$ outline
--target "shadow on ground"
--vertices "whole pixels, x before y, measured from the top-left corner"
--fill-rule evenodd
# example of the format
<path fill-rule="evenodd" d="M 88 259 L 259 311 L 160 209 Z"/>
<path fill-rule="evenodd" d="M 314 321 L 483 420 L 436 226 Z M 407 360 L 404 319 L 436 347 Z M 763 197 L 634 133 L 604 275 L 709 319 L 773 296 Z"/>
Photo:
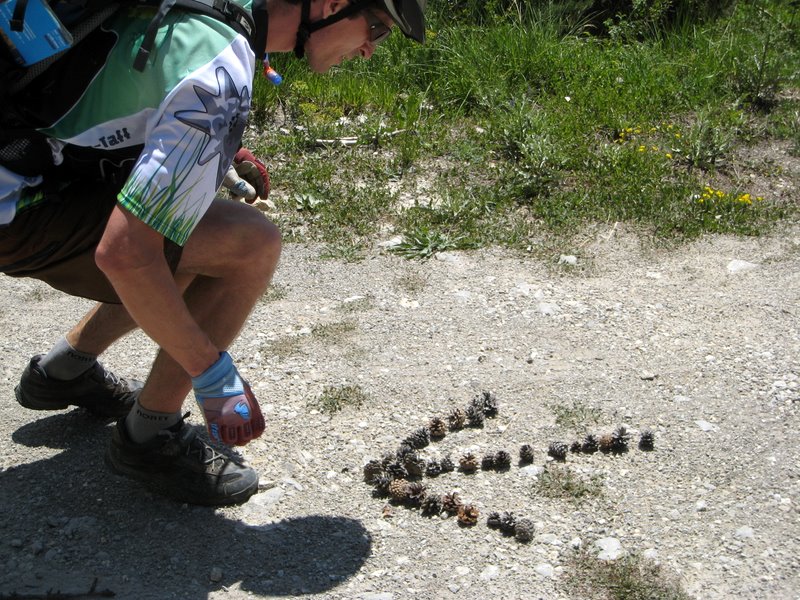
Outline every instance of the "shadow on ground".
<path fill-rule="evenodd" d="M 264 526 L 253 526 L 228 518 L 211 508 L 181 505 L 145 492 L 137 484 L 109 473 L 102 460 L 111 432 L 110 423 L 97 420 L 79 410 L 39 419 L 18 429 L 11 437 L 20 446 L 63 450 L 48 458 L 24 464 L 24 447 L 18 464 L 0 473 L 0 599 L 19 595 L 27 598 L 46 597 L 47 591 L 58 591 L 67 597 L 84 598 L 96 580 L 95 597 L 107 589 L 120 598 L 205 598 L 213 590 L 234 586 L 257 595 L 282 596 L 325 592 L 343 583 L 358 571 L 371 552 L 371 537 L 359 521 L 338 516 L 314 515 L 286 519 Z"/>

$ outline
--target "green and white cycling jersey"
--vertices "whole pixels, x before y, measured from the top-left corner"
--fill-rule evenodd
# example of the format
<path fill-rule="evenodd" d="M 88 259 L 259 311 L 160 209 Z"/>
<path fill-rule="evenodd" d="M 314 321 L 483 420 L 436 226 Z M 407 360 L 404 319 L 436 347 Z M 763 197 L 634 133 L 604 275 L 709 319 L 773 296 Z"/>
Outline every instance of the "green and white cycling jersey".
<path fill-rule="evenodd" d="M 97 150 L 101 166 L 104 150 L 111 154 L 122 149 L 140 150 L 129 176 L 118 196 L 119 204 L 173 242 L 183 245 L 209 206 L 241 141 L 250 107 L 255 58 L 246 39 L 213 17 L 173 10 L 163 22 L 144 72 L 134 70 L 132 64 L 153 11 L 136 8 L 119 12 L 94 33 L 92 44 L 105 54 L 99 69 L 87 79 L 80 90 L 64 90 L 73 103 L 61 109 L 48 126 L 39 129 L 49 137 L 57 163 L 66 144 Z M 0 166 L 0 224 L 11 222 L 17 211 L 43 197 L 37 186 L 42 178 L 22 177 Z"/>

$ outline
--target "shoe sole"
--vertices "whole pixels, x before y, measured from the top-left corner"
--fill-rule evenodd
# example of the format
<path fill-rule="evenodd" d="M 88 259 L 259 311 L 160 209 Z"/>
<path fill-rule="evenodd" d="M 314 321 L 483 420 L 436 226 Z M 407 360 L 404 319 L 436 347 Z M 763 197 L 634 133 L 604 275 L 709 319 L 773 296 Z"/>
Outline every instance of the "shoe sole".
<path fill-rule="evenodd" d="M 127 415 L 135 402 L 131 402 L 127 408 L 113 411 L 104 410 L 98 407 L 102 405 L 101 403 L 90 405 L 73 402 L 68 402 L 38 401 L 34 399 L 27 398 L 21 391 L 19 386 L 16 386 L 14 390 L 16 399 L 19 404 L 27 409 L 41 411 L 51 411 L 64 410 L 72 406 L 84 409 L 97 417 L 118 419 Z"/>
<path fill-rule="evenodd" d="M 151 491 L 176 501 L 195 505 L 208 506 L 226 506 L 243 504 L 258 491 L 258 481 L 251 487 L 229 496 L 222 497 L 218 500 L 200 500 L 182 495 L 172 488 L 160 484 L 153 480 L 152 474 L 145 474 L 138 470 L 126 468 L 120 465 L 116 465 L 111 457 L 110 452 L 106 452 L 104 459 L 105 464 L 114 474 L 141 482 Z"/>
<path fill-rule="evenodd" d="M 14 389 L 17 402 L 24 407 L 33 410 L 62 410 L 68 408 L 71 404 L 68 402 L 60 403 L 48 401 L 38 401 L 27 398 L 23 395 L 19 385 Z"/>

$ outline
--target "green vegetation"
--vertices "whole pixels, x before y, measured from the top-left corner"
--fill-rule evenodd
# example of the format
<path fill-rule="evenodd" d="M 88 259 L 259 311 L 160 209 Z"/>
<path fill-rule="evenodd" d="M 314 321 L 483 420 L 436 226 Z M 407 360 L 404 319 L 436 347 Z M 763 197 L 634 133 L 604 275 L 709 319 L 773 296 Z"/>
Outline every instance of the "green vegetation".
<path fill-rule="evenodd" d="M 555 415 L 555 423 L 561 427 L 576 432 L 584 432 L 588 430 L 590 426 L 598 423 L 601 416 L 601 412 L 598 408 L 586 406 L 582 403 L 574 400 L 571 405 L 559 404 L 554 403 L 549 406 Z"/>
<path fill-rule="evenodd" d="M 578 475 L 568 467 L 558 466 L 551 464 L 547 464 L 543 472 L 538 478 L 534 486 L 534 493 L 550 498 L 558 498 L 567 499 L 579 502 L 591 497 L 601 496 L 603 489 L 602 477 L 598 475 L 587 479 Z"/>
<path fill-rule="evenodd" d="M 780 173 L 780 166 L 749 158 L 753 149 L 777 142 L 800 154 L 800 100 L 798 96 L 800 21 L 790 0 L 707 2 L 697 0 L 522 2 L 516 0 L 444 0 L 434 6 L 427 45 L 417 46 L 394 34 L 369 61 L 351 61 L 326 76 L 313 75 L 298 61 L 276 55 L 274 64 L 287 81 L 277 89 L 258 79 L 254 93 L 254 123 L 265 131 L 252 146 L 269 162 L 281 229 L 288 240 L 321 240 L 328 244 L 327 256 L 356 261 L 387 230 L 404 236 L 396 251 L 403 256 L 424 258 L 443 250 L 499 245 L 523 249 L 568 239 L 595 224 L 623 222 L 657 239 L 690 239 L 707 232 L 758 235 L 780 219 L 796 215 L 797 206 L 769 193 L 769 179 Z"/>
<path fill-rule="evenodd" d="M 333 385 L 325 387 L 320 395 L 315 400 L 312 404 L 318 411 L 328 414 L 333 414 L 339 412 L 348 406 L 358 407 L 363 405 L 369 398 L 367 394 L 357 385 Z"/>
<path fill-rule="evenodd" d="M 654 562 L 635 555 L 628 555 L 613 561 L 601 561 L 583 550 L 575 555 L 567 585 L 577 597 L 588 599 L 619 600 L 690 600 L 691 596 L 682 589 L 675 576 L 669 573 L 661 566 Z"/>

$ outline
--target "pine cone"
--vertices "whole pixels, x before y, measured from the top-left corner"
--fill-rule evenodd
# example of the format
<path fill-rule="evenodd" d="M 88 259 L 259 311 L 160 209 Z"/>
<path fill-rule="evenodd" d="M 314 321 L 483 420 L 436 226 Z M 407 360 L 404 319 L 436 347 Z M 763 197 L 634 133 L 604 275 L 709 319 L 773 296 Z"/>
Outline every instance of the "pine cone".
<path fill-rule="evenodd" d="M 499 529 L 501 525 L 500 512 L 491 512 L 487 517 L 487 526 L 492 529 Z"/>
<path fill-rule="evenodd" d="M 409 491 L 409 482 L 404 479 L 394 479 L 389 486 L 389 495 L 395 500 L 401 502 L 405 501 L 407 499 Z"/>
<path fill-rule="evenodd" d="M 442 507 L 444 511 L 451 515 L 457 514 L 459 508 L 462 504 L 462 502 L 456 491 L 448 494 L 443 495 L 441 499 L 442 503 Z"/>
<path fill-rule="evenodd" d="M 520 463 L 524 465 L 533 463 L 534 459 L 534 452 L 533 447 L 529 444 L 525 444 L 521 446 L 519 453 Z"/>
<path fill-rule="evenodd" d="M 618 426 L 612 434 L 612 452 L 619 454 L 624 453 L 628 451 L 628 446 L 630 435 L 624 426 Z"/>
<path fill-rule="evenodd" d="M 376 460 L 370 460 L 363 466 L 363 473 L 364 481 L 369 484 L 373 484 L 376 478 L 384 474 L 384 471 L 382 461 Z"/>
<path fill-rule="evenodd" d="M 568 447 L 565 443 L 558 441 L 554 441 L 549 445 L 548 450 L 548 455 L 556 460 L 560 461 L 564 461 L 567 457 Z"/>
<path fill-rule="evenodd" d="M 386 470 L 389 464 L 397 461 L 397 458 L 395 454 L 387 453 L 382 456 L 381 462 L 383 469 Z"/>
<path fill-rule="evenodd" d="M 457 515 L 458 523 L 463 526 L 473 526 L 477 523 L 479 516 L 479 511 L 476 506 L 467 504 L 468 505 L 462 505 L 458 510 Z"/>
<path fill-rule="evenodd" d="M 427 495 L 421 503 L 421 511 L 424 516 L 437 516 L 443 511 L 441 497 L 436 495 Z"/>
<path fill-rule="evenodd" d="M 448 426 L 451 431 L 455 431 L 463 429 L 466 423 L 466 416 L 463 410 L 459 408 L 454 408 L 448 416 Z"/>
<path fill-rule="evenodd" d="M 570 446 L 570 452 L 573 453 L 577 454 L 582 452 L 582 443 L 579 441 L 573 441 Z"/>
<path fill-rule="evenodd" d="M 474 473 L 478 468 L 478 460 L 476 456 L 472 453 L 468 453 L 460 458 L 459 463 L 459 467 L 462 472 L 467 473 Z"/>
<path fill-rule="evenodd" d="M 411 506 L 420 506 L 426 495 L 426 486 L 418 482 L 413 482 L 408 484 L 407 497 L 406 503 Z"/>
<path fill-rule="evenodd" d="M 441 474 L 442 470 L 441 466 L 439 462 L 435 460 L 430 460 L 427 465 L 425 473 L 428 477 L 435 477 Z"/>
<path fill-rule="evenodd" d="M 512 459 L 510 454 L 504 450 L 500 450 L 495 453 L 494 457 L 494 461 L 495 469 L 500 470 L 504 470 L 509 469 L 511 465 Z"/>
<path fill-rule="evenodd" d="M 639 443 L 639 448 L 644 451 L 650 451 L 654 450 L 654 445 L 655 435 L 653 431 L 648 428 L 641 433 Z"/>
<path fill-rule="evenodd" d="M 430 434 L 430 438 L 438 440 L 444 438 L 446 434 L 447 430 L 447 426 L 444 420 L 438 417 L 434 417 L 430 422 L 428 427 Z"/>
<path fill-rule="evenodd" d="M 483 428 L 485 420 L 485 416 L 482 408 L 474 405 L 470 405 L 466 411 L 466 415 L 467 421 L 470 427 L 479 428 Z"/>
<path fill-rule="evenodd" d="M 498 413 L 498 403 L 496 397 L 492 392 L 484 391 L 472 400 L 472 404 L 477 407 L 480 408 L 486 417 L 495 417 Z"/>
<path fill-rule="evenodd" d="M 598 451 L 599 447 L 599 443 L 598 439 L 595 435 L 590 434 L 586 435 L 582 444 L 582 453 L 592 454 Z"/>
<path fill-rule="evenodd" d="M 407 456 L 404 465 L 410 477 L 422 477 L 426 469 L 426 461 L 415 454 Z"/>
<path fill-rule="evenodd" d="M 515 525 L 514 532 L 515 537 L 519 542 L 526 543 L 531 541 L 535 534 L 535 529 L 534 524 L 530 519 L 522 518 L 517 520 Z"/>
<path fill-rule="evenodd" d="M 386 466 L 385 470 L 388 475 L 394 479 L 405 479 L 408 477 L 408 473 L 404 465 L 398 462 L 392 462 Z"/>
<path fill-rule="evenodd" d="M 516 519 L 512 512 L 502 512 L 499 516 L 499 528 L 501 532 L 507 535 L 513 535 L 515 530 Z"/>
<path fill-rule="evenodd" d="M 606 433 L 601 435 L 598 439 L 598 447 L 600 451 L 604 453 L 610 453 L 613 447 L 613 437 L 611 433 Z"/>
<path fill-rule="evenodd" d="M 453 472 L 455 469 L 455 464 L 450 456 L 447 456 L 440 461 L 440 464 L 442 472 L 445 473 Z"/>
<path fill-rule="evenodd" d="M 373 490 L 373 496 L 378 497 L 385 497 L 391 494 L 389 492 L 389 487 L 394 480 L 389 476 L 385 474 L 382 474 L 373 480 L 374 489 Z"/>
<path fill-rule="evenodd" d="M 423 427 L 415 431 L 403 441 L 415 449 L 420 449 L 426 447 L 430 442 L 430 434 L 427 428 Z"/>
<path fill-rule="evenodd" d="M 406 457 L 410 455 L 416 455 L 416 450 L 409 443 L 403 442 L 399 447 L 395 455 L 395 460 L 401 463 L 405 462 Z"/>
<path fill-rule="evenodd" d="M 481 460 L 481 469 L 486 470 L 491 470 L 495 468 L 495 458 L 494 454 L 489 454 L 483 456 Z"/>

